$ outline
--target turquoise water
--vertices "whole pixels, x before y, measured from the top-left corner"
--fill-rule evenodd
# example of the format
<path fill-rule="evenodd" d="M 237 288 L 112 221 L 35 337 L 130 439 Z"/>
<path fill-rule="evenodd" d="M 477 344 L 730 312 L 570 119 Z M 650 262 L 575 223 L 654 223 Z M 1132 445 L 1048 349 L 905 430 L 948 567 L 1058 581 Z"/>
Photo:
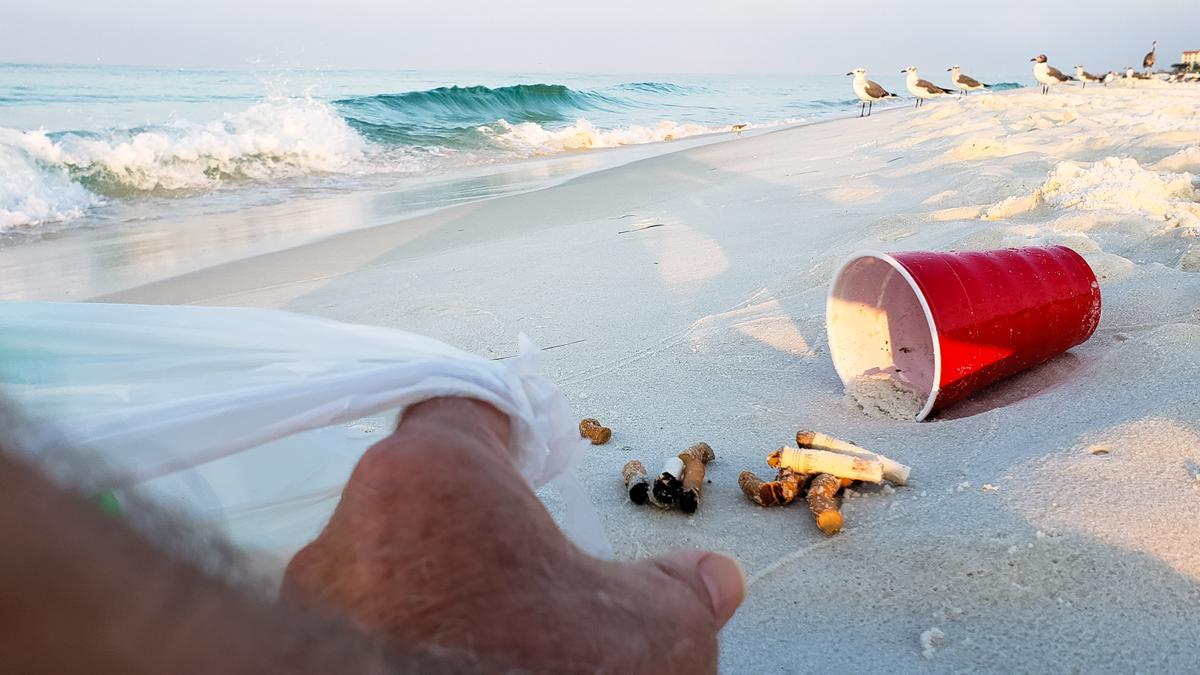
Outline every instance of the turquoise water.
<path fill-rule="evenodd" d="M 857 112 L 848 79 L 841 75 L 793 77 L 412 72 L 404 71 L 273 71 L 0 64 L 0 232 L 12 237 L 85 226 L 102 226 L 178 213 L 224 212 L 328 193 L 379 190 L 396 190 L 399 212 L 532 187 L 570 173 L 611 165 L 616 159 L 580 163 L 580 155 L 610 148 L 643 147 L 640 153 L 668 151 L 684 139 L 723 138 L 736 123 L 751 131 Z"/>

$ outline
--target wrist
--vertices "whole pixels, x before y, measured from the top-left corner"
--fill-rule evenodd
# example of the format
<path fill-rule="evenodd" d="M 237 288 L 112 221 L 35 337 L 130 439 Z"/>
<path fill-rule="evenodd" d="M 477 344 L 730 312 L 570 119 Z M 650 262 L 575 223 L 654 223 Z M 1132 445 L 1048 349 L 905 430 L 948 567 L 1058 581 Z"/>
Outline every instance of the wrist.
<path fill-rule="evenodd" d="M 396 440 L 420 442 L 425 445 L 467 447 L 482 451 L 507 452 L 511 437 L 511 420 L 492 405 L 476 399 L 456 397 L 441 397 L 424 401 L 409 407 L 404 413 L 391 438 Z"/>

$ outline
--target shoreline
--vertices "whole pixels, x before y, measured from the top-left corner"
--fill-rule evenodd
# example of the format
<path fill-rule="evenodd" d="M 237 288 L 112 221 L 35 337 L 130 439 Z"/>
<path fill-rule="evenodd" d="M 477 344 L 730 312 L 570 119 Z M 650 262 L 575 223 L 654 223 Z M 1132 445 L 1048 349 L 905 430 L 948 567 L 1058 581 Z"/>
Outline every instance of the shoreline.
<path fill-rule="evenodd" d="M 336 240 L 343 238 L 351 239 L 374 238 L 369 232 L 389 231 L 385 238 L 391 240 L 405 235 L 401 232 L 393 232 L 409 224 L 419 227 L 430 220 L 439 221 L 442 214 L 451 219 L 459 212 L 470 212 L 480 204 L 498 200 L 511 199 L 558 188 L 595 175 L 624 169 L 645 162 L 705 147 L 788 133 L 800 129 L 841 122 L 859 118 L 852 116 L 846 118 L 830 117 L 771 128 L 755 129 L 738 136 L 722 139 L 716 137 L 729 134 L 724 132 L 686 138 L 668 143 L 685 145 L 665 152 L 643 152 L 641 157 L 636 157 L 589 171 L 572 173 L 561 180 L 513 192 L 473 199 L 464 203 L 442 205 L 372 224 L 328 233 L 281 248 L 254 253 L 159 279 L 89 297 L 88 302 L 124 302 L 127 297 L 143 297 L 142 291 L 155 295 L 155 288 L 166 286 L 177 287 L 190 279 L 208 277 L 241 270 L 253 260 L 287 255 L 300 249 L 338 244 Z M 620 153 L 664 147 L 667 143 L 658 143 L 591 150 L 584 152 Z M 904 111 L 902 107 L 889 107 L 881 110 L 880 114 Z M 192 299 L 188 302 L 204 302 L 218 297 Z M 362 195 L 353 193 L 333 198 L 344 199 Z M 1011 92 L 1005 91 L 988 95 L 1005 95 Z M 273 283 L 286 283 L 285 279 Z"/>
<path fill-rule="evenodd" d="M 358 230 L 387 226 L 455 207 L 551 188 L 578 177 L 650 158 L 722 141 L 726 131 L 668 141 L 558 153 L 497 164 L 468 167 L 461 171 L 400 181 L 396 186 L 337 191 L 264 204 L 170 216 L 63 227 L 0 245 L 0 268 L 13 282 L 0 291 L 0 299 L 78 300 L 101 297 L 214 267 L 312 244 Z M 823 120 L 746 131 L 747 138 Z M 200 254 L 201 263 L 179 260 L 178 252 L 187 250 Z M 81 267 L 89 268 L 87 274 L 75 280 L 68 279 Z M 421 202 L 432 200 L 434 205 L 421 207 Z"/>

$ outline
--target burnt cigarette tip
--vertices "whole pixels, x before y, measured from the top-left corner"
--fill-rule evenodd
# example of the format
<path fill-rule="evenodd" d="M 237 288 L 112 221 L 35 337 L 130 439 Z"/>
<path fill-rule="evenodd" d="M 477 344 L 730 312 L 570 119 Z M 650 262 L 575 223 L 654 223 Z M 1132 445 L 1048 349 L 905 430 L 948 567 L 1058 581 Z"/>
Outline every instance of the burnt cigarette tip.
<path fill-rule="evenodd" d="M 680 510 L 686 514 L 693 514 L 698 510 L 699 496 L 693 491 L 685 491 L 679 498 L 679 502 Z"/>
<path fill-rule="evenodd" d="M 637 505 L 645 505 L 649 500 L 649 485 L 643 481 L 632 486 L 629 492 L 629 497 L 632 502 Z"/>
<path fill-rule="evenodd" d="M 668 480 L 661 478 L 652 486 L 652 492 L 654 497 L 659 503 L 668 505 L 676 502 L 679 496 L 680 490 L 680 485 L 678 479 L 672 478 Z"/>
<path fill-rule="evenodd" d="M 815 432 L 807 430 L 799 430 L 796 434 L 796 442 L 798 447 L 803 448 L 810 448 L 815 439 Z"/>

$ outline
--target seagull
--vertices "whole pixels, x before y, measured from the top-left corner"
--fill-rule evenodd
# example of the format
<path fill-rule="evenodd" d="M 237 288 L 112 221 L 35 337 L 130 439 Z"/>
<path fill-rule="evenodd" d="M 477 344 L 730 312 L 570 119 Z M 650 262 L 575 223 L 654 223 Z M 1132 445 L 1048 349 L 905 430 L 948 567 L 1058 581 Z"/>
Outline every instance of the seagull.
<path fill-rule="evenodd" d="M 1110 70 L 1104 75 L 1103 79 L 1103 83 L 1106 88 L 1110 82 L 1115 80 L 1118 76 L 1116 72 Z"/>
<path fill-rule="evenodd" d="M 1057 69 L 1048 65 L 1046 54 L 1041 54 L 1031 59 L 1035 64 L 1033 71 L 1035 79 L 1042 85 L 1042 93 L 1047 94 L 1052 85 L 1073 80 L 1076 78 L 1065 75 Z"/>
<path fill-rule="evenodd" d="M 947 94 L 952 94 L 952 91 L 933 84 L 928 81 L 918 77 L 916 67 L 911 66 L 899 72 L 907 74 L 906 87 L 916 98 L 916 107 L 920 107 L 925 99 Z"/>
<path fill-rule="evenodd" d="M 1146 70 L 1148 75 L 1156 62 L 1156 48 L 1157 42 L 1152 40 L 1152 49 L 1144 57 L 1143 62 L 1143 66 Z"/>
<path fill-rule="evenodd" d="M 862 103 L 862 109 L 860 109 L 860 117 L 870 116 L 874 101 L 886 98 L 894 98 L 895 96 L 884 89 L 877 83 L 866 78 L 866 72 L 864 68 L 858 68 L 846 74 L 853 77 L 853 90 L 857 97 Z"/>
<path fill-rule="evenodd" d="M 1083 88 L 1086 88 L 1086 84 L 1089 82 L 1098 82 L 1105 81 L 1106 76 L 1098 76 L 1085 71 L 1082 65 L 1076 65 L 1076 78 L 1083 83 Z"/>
<path fill-rule="evenodd" d="M 951 80 L 953 85 L 960 90 L 963 95 L 970 91 L 983 89 L 989 86 L 967 76 L 962 74 L 959 66 L 955 65 L 948 69 L 951 74 Z"/>

